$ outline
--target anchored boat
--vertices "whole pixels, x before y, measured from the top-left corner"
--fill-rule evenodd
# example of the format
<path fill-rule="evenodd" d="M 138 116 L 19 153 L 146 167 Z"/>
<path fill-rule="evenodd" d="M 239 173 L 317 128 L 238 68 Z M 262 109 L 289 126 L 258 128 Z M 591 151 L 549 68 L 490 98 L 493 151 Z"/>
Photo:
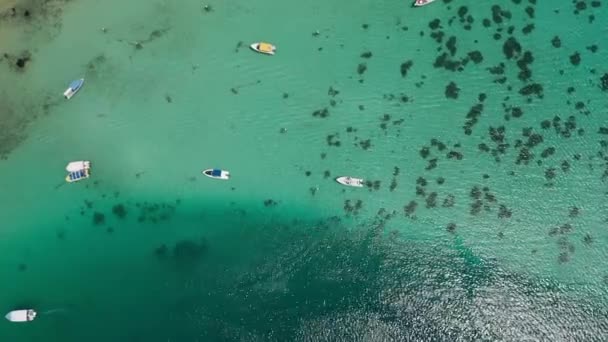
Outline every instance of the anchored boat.
<path fill-rule="evenodd" d="M 208 169 L 201 172 L 208 177 L 218 179 L 224 180 L 228 180 L 230 177 L 230 175 L 229 171 L 227 171 L 219 169 Z"/>
<path fill-rule="evenodd" d="M 263 54 L 274 55 L 276 50 L 275 46 L 269 43 L 263 42 L 257 42 L 259 43 L 254 43 L 250 45 L 251 49 L 258 52 Z"/>
<path fill-rule="evenodd" d="M 416 0 L 414 4 L 414 6 L 418 6 L 416 7 L 427 5 L 435 1 L 436 0 Z"/>
<path fill-rule="evenodd" d="M 66 171 L 70 172 L 74 172 L 85 169 L 90 169 L 91 166 L 90 161 L 74 161 L 69 163 L 66 167 Z"/>
<path fill-rule="evenodd" d="M 12 322 L 27 322 L 32 321 L 36 318 L 37 314 L 36 310 L 30 309 L 24 309 L 20 310 L 14 310 L 6 314 L 5 317 L 8 320 Z"/>
<path fill-rule="evenodd" d="M 68 171 L 68 175 L 66 177 L 66 181 L 69 183 L 76 182 L 90 177 L 90 173 L 91 163 L 90 161 L 75 161 L 68 163 L 66 167 L 66 171 Z"/>
<path fill-rule="evenodd" d="M 66 177 L 66 181 L 69 183 L 76 182 L 90 177 L 90 174 L 89 169 L 83 169 L 74 172 L 70 172 Z"/>
<path fill-rule="evenodd" d="M 69 100 L 70 99 L 80 90 L 83 85 L 84 81 L 84 78 L 76 80 L 75 80 L 70 83 L 68 88 L 64 93 L 64 97 Z"/>
<path fill-rule="evenodd" d="M 336 181 L 341 184 L 346 186 L 359 187 L 363 187 L 364 183 L 364 180 L 359 178 L 355 178 L 347 176 L 344 176 L 336 178 Z"/>

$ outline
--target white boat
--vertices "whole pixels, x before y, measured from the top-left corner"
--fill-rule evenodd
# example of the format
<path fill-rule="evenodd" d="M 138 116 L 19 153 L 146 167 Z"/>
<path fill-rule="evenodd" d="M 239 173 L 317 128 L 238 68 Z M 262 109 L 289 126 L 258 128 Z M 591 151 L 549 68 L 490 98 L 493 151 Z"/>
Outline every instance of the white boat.
<path fill-rule="evenodd" d="M 69 163 L 66 167 L 66 171 L 71 172 L 75 172 L 80 170 L 89 169 L 90 169 L 90 161 L 74 161 Z"/>
<path fill-rule="evenodd" d="M 414 6 L 422 6 L 427 5 L 435 1 L 436 0 L 416 0 L 414 4 Z"/>
<path fill-rule="evenodd" d="M 71 99 L 81 88 L 84 82 L 84 78 L 76 80 L 75 80 L 70 83 L 69 86 L 63 94 L 66 99 Z"/>
<path fill-rule="evenodd" d="M 275 46 L 269 43 L 263 42 L 258 42 L 250 45 L 251 49 L 258 52 L 263 54 L 274 55 L 276 50 Z"/>
<path fill-rule="evenodd" d="M 341 184 L 346 186 L 359 187 L 363 187 L 364 185 L 364 180 L 359 178 L 355 178 L 346 176 L 344 176 L 336 178 L 336 181 Z"/>
<path fill-rule="evenodd" d="M 77 171 L 71 172 L 66 176 L 66 182 L 70 183 L 79 181 L 90 177 L 90 169 L 82 169 Z"/>
<path fill-rule="evenodd" d="M 30 309 L 24 309 L 20 310 L 14 310 L 6 314 L 5 317 L 8 320 L 12 322 L 27 322 L 32 321 L 36 318 L 37 314 L 36 310 Z"/>
<path fill-rule="evenodd" d="M 227 171 L 219 169 L 208 169 L 201 172 L 203 173 L 203 174 L 211 178 L 219 179 L 224 180 L 228 180 L 230 177 L 230 173 Z"/>

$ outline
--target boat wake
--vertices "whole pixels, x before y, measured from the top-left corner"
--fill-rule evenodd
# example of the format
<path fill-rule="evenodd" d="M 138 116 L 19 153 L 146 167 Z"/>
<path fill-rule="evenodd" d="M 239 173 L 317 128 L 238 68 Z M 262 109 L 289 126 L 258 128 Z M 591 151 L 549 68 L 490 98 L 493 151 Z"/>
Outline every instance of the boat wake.
<path fill-rule="evenodd" d="M 53 309 L 42 312 L 40 314 L 48 315 L 52 314 L 61 313 L 66 313 L 68 310 L 64 308 L 55 308 L 57 309 Z"/>

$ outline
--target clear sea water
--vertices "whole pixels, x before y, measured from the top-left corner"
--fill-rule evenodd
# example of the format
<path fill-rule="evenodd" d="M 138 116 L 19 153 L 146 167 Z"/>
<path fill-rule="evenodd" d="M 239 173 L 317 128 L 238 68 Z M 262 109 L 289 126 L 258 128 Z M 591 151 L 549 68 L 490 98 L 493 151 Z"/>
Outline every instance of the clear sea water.
<path fill-rule="evenodd" d="M 209 1 L 209 12 L 200 1 L 60 1 L 4 1 L 0 25 L 0 311 L 31 307 L 40 313 L 32 324 L 0 323 L 0 341 L 602 341 L 608 332 L 608 72 L 605 39 L 608 29 L 606 1 L 499 1 L 441 0 L 422 8 L 412 8 L 409 1 Z M 67 185 L 64 167 L 70 160 L 92 160 L 92 178 Z M 362 189 L 340 187 L 333 178 L 343 175 L 359 176 L 370 182 Z M 256 55 L 247 45 L 266 40 L 278 46 L 276 56 Z M 229 182 L 210 180 L 199 172 L 212 166 L 231 170 Z M 71 79 L 86 78 L 83 90 L 67 102 L 61 96 Z"/>

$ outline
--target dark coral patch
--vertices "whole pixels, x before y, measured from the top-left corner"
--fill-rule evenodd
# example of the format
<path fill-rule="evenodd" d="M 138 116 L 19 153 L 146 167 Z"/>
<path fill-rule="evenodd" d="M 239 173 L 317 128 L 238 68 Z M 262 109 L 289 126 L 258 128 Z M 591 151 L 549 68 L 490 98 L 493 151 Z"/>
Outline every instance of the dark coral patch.
<path fill-rule="evenodd" d="M 362 149 L 367 150 L 372 146 L 370 138 L 365 140 L 361 140 L 359 143 L 359 145 Z"/>
<path fill-rule="evenodd" d="M 505 56 L 507 59 L 511 59 L 516 57 L 520 55 L 522 51 L 522 48 L 519 42 L 513 37 L 509 37 L 505 42 L 503 45 L 503 52 Z"/>
<path fill-rule="evenodd" d="M 481 63 L 483 60 L 483 56 L 481 52 L 477 50 L 467 53 L 470 60 L 477 64 Z"/>
<path fill-rule="evenodd" d="M 435 192 L 433 192 L 429 194 L 429 195 L 426 199 L 426 207 L 428 208 L 432 208 L 436 207 L 437 193 Z"/>
<path fill-rule="evenodd" d="M 420 156 L 424 159 L 426 159 L 430 154 L 430 149 L 427 147 L 423 147 L 419 152 Z"/>
<path fill-rule="evenodd" d="M 316 117 L 325 118 L 329 116 L 329 110 L 326 108 L 324 108 L 320 110 L 315 110 L 312 114 L 313 117 Z"/>
<path fill-rule="evenodd" d="M 169 251 L 168 247 L 164 244 L 162 244 L 154 249 L 154 254 L 159 258 L 163 258 L 167 257 Z"/>
<path fill-rule="evenodd" d="M 93 215 L 93 224 L 96 225 L 101 225 L 105 223 L 105 216 L 103 213 L 99 212 L 95 212 Z"/>
<path fill-rule="evenodd" d="M 522 116 L 523 114 L 523 110 L 519 107 L 513 107 L 511 110 L 511 114 L 514 118 L 518 118 Z"/>
<path fill-rule="evenodd" d="M 367 52 L 363 52 L 360 56 L 361 58 L 365 58 L 367 59 L 371 58 L 373 54 L 372 53 L 371 51 L 365 51 Z"/>
<path fill-rule="evenodd" d="M 265 207 L 273 207 L 279 204 L 274 200 L 272 199 L 266 199 L 265 201 L 264 199 L 264 203 L 263 201 Z"/>
<path fill-rule="evenodd" d="M 409 71 L 413 65 L 413 61 L 409 60 L 401 64 L 400 69 L 400 73 L 402 77 L 406 77 Z"/>
<path fill-rule="evenodd" d="M 456 228 L 456 224 L 454 223 L 449 223 L 446 228 L 447 231 L 451 233 L 455 232 Z"/>
<path fill-rule="evenodd" d="M 367 67 L 366 63 L 360 63 L 357 68 L 357 73 L 360 75 L 364 74 L 367 69 Z"/>
<path fill-rule="evenodd" d="M 127 212 L 126 207 L 122 204 L 117 204 L 112 207 L 112 210 L 113 214 L 122 219 L 126 217 L 127 216 Z"/>
<path fill-rule="evenodd" d="M 600 88 L 604 91 L 608 91 L 608 73 L 605 73 L 600 79 Z"/>
<path fill-rule="evenodd" d="M 526 35 L 530 33 L 534 30 L 535 26 L 534 24 L 529 24 L 522 28 L 522 33 Z"/>
<path fill-rule="evenodd" d="M 442 207 L 447 208 L 453 207 L 455 203 L 455 196 L 451 194 L 449 194 L 444 200 L 442 206 Z"/>
<path fill-rule="evenodd" d="M 176 262 L 181 266 L 187 266 L 193 263 L 197 262 L 204 256 L 208 249 L 207 243 L 205 239 L 201 239 L 200 242 L 189 240 L 181 240 L 175 244 L 172 251 L 172 255 Z"/>
<path fill-rule="evenodd" d="M 411 217 L 414 213 L 415 212 L 418 205 L 418 203 L 412 200 L 404 207 L 404 212 L 406 216 Z"/>
<path fill-rule="evenodd" d="M 498 218 L 510 218 L 512 215 L 512 211 L 508 209 L 505 205 L 500 205 L 499 208 Z"/>
<path fill-rule="evenodd" d="M 543 86 L 540 84 L 536 83 L 532 83 L 525 86 L 520 89 L 519 92 L 521 95 L 526 96 L 536 95 L 538 97 L 543 97 Z"/>
<path fill-rule="evenodd" d="M 579 53 L 577 52 L 576 52 L 570 56 L 569 59 L 571 64 L 577 66 L 579 65 L 581 61 L 581 57 Z"/>
<path fill-rule="evenodd" d="M 445 94 L 446 98 L 457 99 L 459 94 L 460 89 L 454 82 L 450 82 L 446 87 L 445 90 Z"/>

